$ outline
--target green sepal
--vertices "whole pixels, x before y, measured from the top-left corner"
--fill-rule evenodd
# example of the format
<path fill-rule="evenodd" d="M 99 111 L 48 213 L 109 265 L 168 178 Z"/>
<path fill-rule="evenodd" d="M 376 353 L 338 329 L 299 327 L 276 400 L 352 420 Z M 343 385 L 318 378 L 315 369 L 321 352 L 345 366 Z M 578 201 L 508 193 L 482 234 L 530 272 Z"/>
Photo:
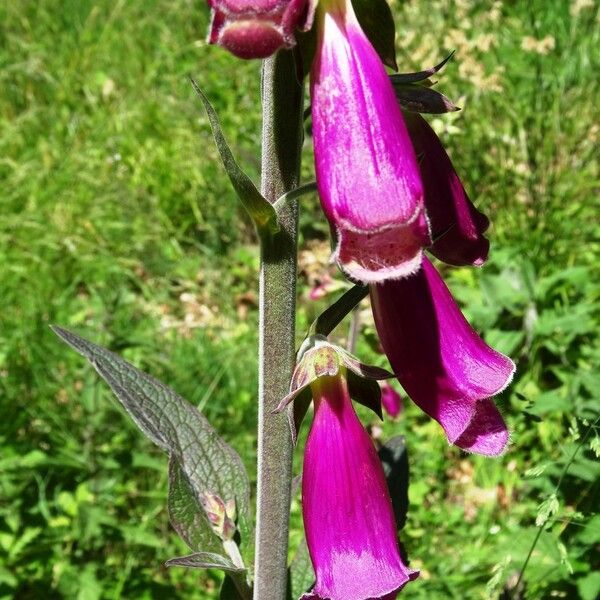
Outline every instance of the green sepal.
<path fill-rule="evenodd" d="M 376 380 L 370 379 L 356 375 L 353 371 L 348 370 L 347 374 L 348 380 L 348 389 L 352 399 L 373 411 L 382 421 L 383 419 L 383 414 L 381 400 L 381 389 Z"/>
<path fill-rule="evenodd" d="M 290 427 L 292 442 L 294 446 L 297 444 L 299 430 L 312 402 L 312 395 L 310 387 L 305 387 L 294 396 L 293 400 L 287 407 L 288 422 Z"/>
<path fill-rule="evenodd" d="M 297 432 L 310 404 L 311 398 L 310 385 L 321 377 L 333 377 L 342 372 L 347 377 L 350 396 L 358 402 L 371 409 L 382 419 L 381 394 L 377 381 L 394 377 L 392 373 L 379 367 L 363 364 L 343 348 L 332 344 L 324 336 L 316 335 L 306 339 L 299 351 L 297 365 L 292 376 L 289 393 L 283 398 L 273 413 L 279 413 L 288 407 L 288 418 L 294 443 L 297 441 Z"/>
<path fill-rule="evenodd" d="M 439 63 L 433 67 L 419 72 L 411 73 L 399 73 L 391 75 L 390 77 L 393 83 L 402 84 L 407 84 L 423 82 L 430 78 L 433 75 L 440 71 L 453 56 L 455 51 L 452 51 L 448 56 Z"/>
<path fill-rule="evenodd" d="M 379 55 L 383 63 L 395 71 L 398 70 L 396 59 L 395 40 L 395 24 L 391 10 L 386 0 L 353 0 L 352 3 L 359 22 L 364 32 Z"/>
<path fill-rule="evenodd" d="M 441 93 L 426 85 L 399 83 L 392 81 L 397 99 L 402 109 L 411 112 L 434 114 L 441 114 L 461 110 L 451 100 Z"/>
<path fill-rule="evenodd" d="M 316 27 L 314 26 L 309 30 L 296 32 L 297 48 L 297 59 L 296 63 L 298 80 L 302 81 L 305 77 L 309 75 L 316 51 L 317 43 L 317 34 Z"/>
<path fill-rule="evenodd" d="M 409 469 L 408 458 L 404 436 L 395 436 L 387 441 L 379 450 L 378 454 L 382 463 L 392 502 L 397 527 L 400 531 L 405 526 L 409 503 L 408 493 L 409 479 Z"/>
<path fill-rule="evenodd" d="M 237 163 L 224 136 L 216 113 L 208 99 L 196 82 L 192 78 L 191 82 L 205 109 L 211 126 L 216 145 L 226 172 L 239 199 L 251 218 L 260 237 L 277 233 L 279 228 L 276 211 L 273 206 L 262 195 L 251 180 L 242 170 Z"/>
<path fill-rule="evenodd" d="M 326 336 L 330 334 L 342 321 L 369 293 L 369 287 L 361 284 L 357 284 L 348 290 L 322 313 L 317 318 L 312 324 L 309 330 L 309 335 L 317 335 Z"/>

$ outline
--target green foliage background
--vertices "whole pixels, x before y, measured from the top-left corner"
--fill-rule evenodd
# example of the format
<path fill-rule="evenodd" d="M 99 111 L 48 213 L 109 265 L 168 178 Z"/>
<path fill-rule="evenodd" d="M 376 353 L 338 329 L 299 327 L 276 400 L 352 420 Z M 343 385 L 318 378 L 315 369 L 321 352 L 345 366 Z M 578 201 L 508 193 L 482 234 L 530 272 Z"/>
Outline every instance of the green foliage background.
<path fill-rule="evenodd" d="M 197 405 L 242 456 L 253 478 L 255 453 L 256 244 L 251 229 L 221 169 L 205 116 L 186 78 L 192 74 L 209 94 L 240 163 L 257 180 L 260 115 L 258 100 L 259 63 L 241 63 L 203 42 L 209 18 L 203 2 L 187 0 L 28 0 L 0 5 L 0 599 L 217 598 L 219 574 L 163 568 L 163 561 L 186 550 L 169 527 L 166 511 L 166 459 L 135 430 L 95 374 L 48 330 L 54 322 L 79 331 L 160 378 Z M 519 362 L 515 384 L 499 399 L 514 436 L 509 453 L 494 461 L 464 455 L 446 445 L 439 428 L 408 403 L 400 422 L 383 424 L 383 437 L 399 432 L 406 436 L 411 468 L 410 511 L 402 539 L 421 577 L 402 593 L 409 598 L 496 598 L 515 580 L 541 520 L 548 519 L 525 576 L 524 598 L 595 598 L 600 590 L 598 490 L 600 439 L 592 426 L 599 412 L 598 285 L 598 174 L 599 14 L 592 1 L 524 1 L 392 2 L 398 27 L 398 60 L 403 71 L 429 66 L 452 48 L 458 54 L 441 75 L 439 87 L 464 108 L 461 112 L 433 120 L 478 206 L 492 217 L 492 257 L 483 270 L 447 270 L 446 277 L 472 322 L 490 342 Z M 304 200 L 302 247 L 327 234 L 314 197 Z M 300 289 L 299 336 L 318 309 Z M 293 543 L 302 536 L 298 499 L 293 502 Z M 365 341 L 358 348 L 363 357 L 383 363 Z"/>

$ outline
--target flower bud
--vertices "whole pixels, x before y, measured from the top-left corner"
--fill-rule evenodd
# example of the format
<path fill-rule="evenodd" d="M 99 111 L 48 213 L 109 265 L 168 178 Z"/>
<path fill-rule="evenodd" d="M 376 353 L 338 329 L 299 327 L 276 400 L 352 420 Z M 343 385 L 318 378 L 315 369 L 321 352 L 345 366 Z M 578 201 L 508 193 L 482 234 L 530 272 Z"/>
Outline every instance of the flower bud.
<path fill-rule="evenodd" d="M 224 541 L 232 539 L 236 530 L 235 519 L 236 513 L 235 500 L 229 500 L 225 502 L 217 495 L 209 493 L 202 494 L 201 503 L 207 517 L 214 532 Z"/>
<path fill-rule="evenodd" d="M 307 0 L 209 0 L 209 6 L 212 11 L 212 19 L 209 36 L 209 43 L 221 45 L 235 55 L 242 59 L 266 58 L 281 48 L 290 48 L 295 44 L 294 31 L 305 20 Z"/>

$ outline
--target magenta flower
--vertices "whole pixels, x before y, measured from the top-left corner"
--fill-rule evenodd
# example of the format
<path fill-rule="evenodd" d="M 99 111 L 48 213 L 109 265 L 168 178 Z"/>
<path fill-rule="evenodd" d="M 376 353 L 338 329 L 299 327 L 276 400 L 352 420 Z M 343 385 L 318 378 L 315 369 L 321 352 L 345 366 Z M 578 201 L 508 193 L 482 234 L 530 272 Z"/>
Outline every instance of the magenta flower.
<path fill-rule="evenodd" d="M 388 383 L 386 382 L 381 385 L 381 403 L 385 411 L 390 417 L 395 418 L 399 416 L 403 409 L 403 405 L 402 396 Z"/>
<path fill-rule="evenodd" d="M 268 57 L 280 48 L 288 48 L 295 45 L 294 30 L 302 25 L 306 17 L 307 0 L 208 0 L 212 15 L 209 37 L 209 43 L 221 45 L 238 57 L 246 59 Z"/>
<path fill-rule="evenodd" d="M 418 406 L 442 425 L 450 442 L 468 451 L 486 455 L 497 455 L 503 451 L 508 441 L 508 431 L 501 415 L 490 398 L 504 389 L 511 381 L 515 368 L 514 363 L 507 357 L 489 347 L 469 325 L 434 266 L 425 257 L 422 268 L 416 275 L 397 281 L 386 282 L 371 287 L 372 308 L 380 341 L 395 373 L 407 393 Z"/>
<path fill-rule="evenodd" d="M 302 485 L 303 516 L 307 543 L 316 575 L 315 587 L 301 600 L 371 600 L 396 597 L 396 593 L 409 581 L 417 577 L 418 573 L 405 567 L 400 556 L 393 510 L 382 466 L 371 440 L 361 424 L 353 408 L 343 369 L 334 377 L 321 377 L 311 384 L 315 410 L 314 418 L 305 449 Z"/>
<path fill-rule="evenodd" d="M 337 236 L 337 246 L 333 255 L 344 271 L 354 279 L 365 282 L 376 282 L 405 276 L 419 269 L 423 247 L 431 243 L 418 164 L 391 82 L 378 55 L 361 29 L 349 0 L 321 0 L 317 10 L 318 41 L 316 54 L 311 71 L 312 118 L 317 182 L 323 208 Z"/>
<path fill-rule="evenodd" d="M 428 250 L 441 260 L 449 264 L 459 266 L 471 264 L 479 266 L 486 261 L 489 249 L 489 242 L 483 235 L 489 225 L 489 219 L 476 209 L 468 197 L 451 161 L 436 134 L 424 118 L 415 113 L 406 113 L 406 123 L 416 152 L 420 159 L 419 165 L 425 192 L 425 205 L 430 222 L 434 243 Z"/>

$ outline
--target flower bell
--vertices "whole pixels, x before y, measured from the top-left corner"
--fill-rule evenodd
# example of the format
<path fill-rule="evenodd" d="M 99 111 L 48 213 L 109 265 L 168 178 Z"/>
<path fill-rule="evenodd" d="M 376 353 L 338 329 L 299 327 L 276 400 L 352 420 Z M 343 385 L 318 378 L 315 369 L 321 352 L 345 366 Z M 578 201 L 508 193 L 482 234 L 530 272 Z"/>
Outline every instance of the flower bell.
<path fill-rule="evenodd" d="M 383 348 L 398 379 L 407 393 L 418 406 L 442 425 L 450 442 L 468 451 L 485 455 L 498 455 L 505 449 L 509 435 L 502 417 L 490 398 L 503 390 L 510 382 L 516 366 L 509 358 L 489 347 L 469 325 L 434 266 L 425 257 L 421 271 L 408 278 L 371 286 L 372 307 L 378 334 Z"/>
<path fill-rule="evenodd" d="M 416 152 L 420 159 L 419 164 L 425 192 L 425 205 L 430 222 L 434 243 L 428 250 L 442 261 L 455 266 L 470 265 L 480 266 L 486 261 L 489 249 L 489 242 L 483 235 L 489 225 L 489 219 L 476 209 L 468 197 L 451 161 L 437 136 L 425 119 L 416 113 L 405 113 L 407 127 Z"/>
<path fill-rule="evenodd" d="M 371 600 L 396 597 L 396 593 L 409 581 L 419 574 L 403 565 L 399 550 L 394 515 L 382 465 L 371 440 L 355 413 L 349 392 L 343 366 L 335 376 L 320 377 L 311 383 L 315 412 L 305 449 L 302 483 L 302 503 L 306 540 L 316 576 L 315 588 L 303 596 L 301 600 Z"/>
<path fill-rule="evenodd" d="M 420 266 L 423 248 L 431 243 L 428 223 L 424 209 L 423 189 L 417 161 L 392 84 L 379 57 L 359 25 L 350 0 L 320 0 L 317 10 L 316 21 L 318 39 L 316 53 L 311 72 L 311 106 L 317 182 L 323 209 L 337 236 L 337 246 L 333 255 L 347 275 L 357 280 L 368 283 L 403 277 L 415 272 Z"/>
<path fill-rule="evenodd" d="M 306 20 L 308 0 L 208 0 L 212 13 L 212 18 L 208 43 L 221 45 L 235 55 L 245 59 L 268 57 L 281 48 L 291 48 L 295 43 L 294 33 L 297 28 L 302 26 Z"/>

